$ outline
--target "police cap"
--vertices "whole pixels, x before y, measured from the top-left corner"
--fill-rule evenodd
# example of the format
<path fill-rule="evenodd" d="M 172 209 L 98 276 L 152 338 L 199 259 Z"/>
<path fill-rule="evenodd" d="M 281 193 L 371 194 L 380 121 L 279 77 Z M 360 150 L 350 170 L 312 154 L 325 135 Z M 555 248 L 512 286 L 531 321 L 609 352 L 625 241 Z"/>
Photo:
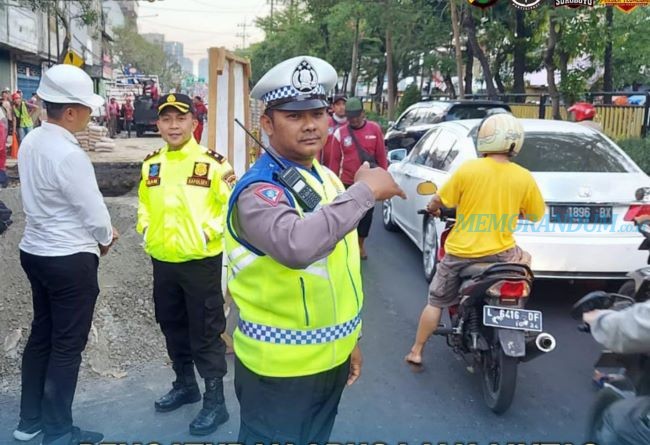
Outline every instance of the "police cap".
<path fill-rule="evenodd" d="M 269 70 L 259 81 L 251 91 L 251 96 L 264 102 L 266 109 L 271 109 L 291 111 L 297 111 L 323 108 L 328 106 L 327 94 L 336 84 L 338 77 L 335 69 L 327 62 L 317 57 L 305 56 L 300 56 L 283 61 Z"/>
<path fill-rule="evenodd" d="M 170 106 L 176 109 L 180 112 L 184 114 L 189 112 L 194 113 L 194 108 L 192 100 L 190 97 L 184 94 L 176 93 L 171 93 L 162 96 L 159 100 L 157 109 L 159 115 Z"/>

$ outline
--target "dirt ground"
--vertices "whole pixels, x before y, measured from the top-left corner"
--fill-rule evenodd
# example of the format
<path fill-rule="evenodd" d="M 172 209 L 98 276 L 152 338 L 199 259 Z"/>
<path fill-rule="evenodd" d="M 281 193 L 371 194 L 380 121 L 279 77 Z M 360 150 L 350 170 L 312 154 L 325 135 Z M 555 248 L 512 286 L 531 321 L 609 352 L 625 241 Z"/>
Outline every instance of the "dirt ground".
<path fill-rule="evenodd" d="M 154 319 L 151 292 L 151 263 L 141 246 L 141 236 L 134 231 L 138 198 L 134 196 L 105 198 L 113 221 L 122 236 L 109 254 L 101 259 L 99 272 L 100 292 L 95 312 L 93 325 L 82 365 L 82 374 L 90 374 L 119 378 L 125 376 L 127 371 L 154 361 L 166 361 L 162 336 Z M 24 226 L 24 216 L 21 210 L 19 188 L 0 190 L 0 197 L 14 212 L 14 223 L 0 238 L 0 287 L 2 291 L 0 302 L 0 393 L 14 387 L 19 373 L 22 350 L 29 334 L 32 311 L 29 285 L 19 264 L 18 247 Z"/>
<path fill-rule="evenodd" d="M 95 311 L 93 324 L 82 363 L 81 379 L 92 377 L 121 378 L 153 363 L 163 363 L 168 361 L 161 332 L 154 319 L 152 295 L 152 270 L 150 258 L 143 252 L 141 236 L 135 231 L 137 204 L 137 185 L 140 178 L 140 162 L 150 152 L 162 146 L 163 142 L 158 136 L 131 139 L 117 138 L 115 152 L 109 153 L 88 152 L 94 166 L 98 182 L 109 210 L 113 224 L 121 234 L 120 240 L 100 262 L 99 273 L 100 292 Z M 12 218 L 14 222 L 0 238 L 0 393 L 17 390 L 22 352 L 30 330 L 32 312 L 30 287 L 19 262 L 19 244 L 25 225 L 20 196 L 19 180 L 14 160 L 8 160 L 9 174 L 14 176 L 9 189 L 0 189 L 0 198 L 14 213 Z M 233 331 L 237 316 L 234 307 L 229 319 L 229 332 Z"/>

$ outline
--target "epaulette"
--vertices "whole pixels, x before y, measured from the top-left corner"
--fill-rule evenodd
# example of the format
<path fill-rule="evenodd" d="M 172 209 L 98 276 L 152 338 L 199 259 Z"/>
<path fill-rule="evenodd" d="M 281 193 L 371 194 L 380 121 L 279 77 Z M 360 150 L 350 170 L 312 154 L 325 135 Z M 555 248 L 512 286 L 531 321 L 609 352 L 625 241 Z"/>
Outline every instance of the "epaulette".
<path fill-rule="evenodd" d="M 158 149 L 150 153 L 144 158 L 143 162 L 148 160 L 154 157 L 160 153 L 161 149 Z"/>
<path fill-rule="evenodd" d="M 206 154 L 220 163 L 224 163 L 225 162 L 225 158 L 221 155 L 215 151 L 211 150 L 207 150 L 206 153 Z"/>

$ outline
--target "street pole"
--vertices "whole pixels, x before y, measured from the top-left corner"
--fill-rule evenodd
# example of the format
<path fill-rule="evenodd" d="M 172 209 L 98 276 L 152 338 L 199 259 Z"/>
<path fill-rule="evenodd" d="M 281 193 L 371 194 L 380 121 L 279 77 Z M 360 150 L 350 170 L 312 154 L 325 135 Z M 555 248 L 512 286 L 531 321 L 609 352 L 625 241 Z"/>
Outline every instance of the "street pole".
<path fill-rule="evenodd" d="M 242 39 L 242 49 L 246 48 L 246 38 L 250 36 L 246 33 L 246 29 L 249 25 L 245 22 L 237 24 L 237 28 L 242 28 L 242 32 L 236 34 L 237 37 L 241 37 Z"/>

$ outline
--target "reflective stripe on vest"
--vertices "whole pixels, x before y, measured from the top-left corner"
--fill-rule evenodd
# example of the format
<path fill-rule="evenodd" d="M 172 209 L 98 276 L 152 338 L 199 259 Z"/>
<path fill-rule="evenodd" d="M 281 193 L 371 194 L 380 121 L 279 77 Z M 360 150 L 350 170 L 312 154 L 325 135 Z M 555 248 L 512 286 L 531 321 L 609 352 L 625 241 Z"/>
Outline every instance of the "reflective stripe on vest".
<path fill-rule="evenodd" d="M 358 315 L 351 320 L 337 325 L 311 330 L 294 330 L 277 328 L 240 320 L 238 326 L 242 333 L 256 340 L 269 343 L 297 345 L 303 345 L 327 343 L 346 337 L 354 331 L 361 321 L 360 315 Z"/>

